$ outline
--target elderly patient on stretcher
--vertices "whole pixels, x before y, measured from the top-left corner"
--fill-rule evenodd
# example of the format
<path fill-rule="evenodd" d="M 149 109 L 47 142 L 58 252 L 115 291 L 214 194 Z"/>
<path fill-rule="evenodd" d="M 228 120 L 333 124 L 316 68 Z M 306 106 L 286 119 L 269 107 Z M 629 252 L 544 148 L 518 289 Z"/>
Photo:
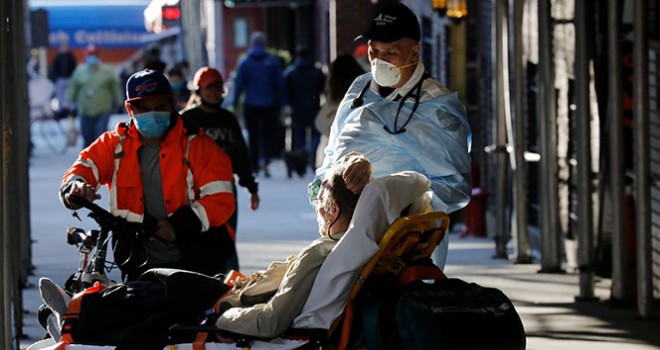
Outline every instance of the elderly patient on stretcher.
<path fill-rule="evenodd" d="M 40 280 L 40 288 L 45 301 L 65 326 L 62 334 L 62 329 L 49 330 L 55 341 L 103 345 L 116 345 L 118 349 L 125 348 L 160 348 L 167 344 L 167 328 L 175 323 L 198 322 L 206 316 L 205 312 L 215 305 L 220 309 L 213 318 L 217 327 L 231 332 L 261 338 L 273 338 L 284 332 L 303 308 L 322 263 L 349 227 L 359 196 L 346 188 L 342 175 L 347 166 L 356 162 L 369 162 L 361 154 L 351 154 L 340 161 L 325 178 L 315 204 L 320 237 L 285 262 L 273 262 L 268 270 L 255 273 L 250 278 L 228 281 L 230 276 L 207 276 L 180 270 L 156 269 L 147 271 L 136 281 L 108 287 L 82 297 L 81 305 L 75 317 L 71 317 L 70 299 L 63 290 L 48 279 Z M 235 286 L 232 290 L 225 282 Z"/>

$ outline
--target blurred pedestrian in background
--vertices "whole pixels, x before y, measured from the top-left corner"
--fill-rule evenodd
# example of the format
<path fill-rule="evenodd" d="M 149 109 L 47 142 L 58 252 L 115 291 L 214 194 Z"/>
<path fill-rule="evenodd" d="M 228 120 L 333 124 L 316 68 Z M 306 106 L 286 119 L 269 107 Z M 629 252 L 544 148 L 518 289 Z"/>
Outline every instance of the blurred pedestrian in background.
<path fill-rule="evenodd" d="M 179 67 L 176 66 L 168 70 L 167 75 L 168 79 L 171 83 L 173 98 L 176 104 L 175 109 L 179 111 L 185 108 L 187 105 L 191 96 L 191 92 L 188 88 L 188 83 L 183 73 Z"/>
<path fill-rule="evenodd" d="M 182 74 L 186 81 L 189 81 L 191 77 L 190 74 L 190 66 L 188 61 L 184 59 L 176 63 L 175 66 L 176 67 L 182 72 Z"/>
<path fill-rule="evenodd" d="M 371 66 L 368 55 L 368 47 L 366 44 L 362 43 L 362 44 L 357 45 L 353 52 L 353 57 L 362 68 L 365 71 L 369 71 L 371 67 Z"/>
<path fill-rule="evenodd" d="M 258 184 L 253 174 L 251 163 L 250 153 L 243 137 L 241 128 L 235 115 L 227 110 L 220 107 L 224 96 L 224 79 L 218 70 L 210 67 L 202 67 L 196 72 L 193 82 L 195 89 L 189 104 L 181 114 L 187 129 L 196 128 L 204 129 L 205 133 L 213 139 L 230 157 L 234 174 L 238 176 L 238 184 L 247 189 L 250 194 L 250 209 L 255 210 L 259 207 Z M 236 202 L 236 209 L 228 221 L 229 226 L 233 229 L 235 242 L 236 236 L 238 206 Z M 236 255 L 228 260 L 228 268 L 239 271 L 238 258 Z M 233 189 L 236 194 L 236 186 L 233 182 Z"/>
<path fill-rule="evenodd" d="M 103 64 L 100 59 L 98 49 L 93 44 L 87 47 L 85 62 L 76 68 L 71 78 L 66 97 L 67 103 L 75 102 L 80 120 L 80 128 L 83 138 L 83 147 L 87 147 L 99 136 L 108 129 L 108 123 L 111 113 L 123 105 L 123 92 L 119 85 L 118 80 L 111 68 Z"/>
<path fill-rule="evenodd" d="M 325 76 L 321 69 L 317 68 L 313 60 L 311 59 L 309 50 L 305 47 L 298 47 L 296 54 L 296 58 L 293 64 L 286 69 L 284 73 L 284 78 L 286 86 L 287 98 L 290 107 L 292 139 L 291 142 L 291 150 L 300 152 L 308 159 L 307 155 L 312 155 L 312 160 L 319 143 L 320 135 L 314 126 L 314 119 L 318 112 L 320 107 L 320 96 L 323 91 L 325 82 Z M 309 166 L 314 170 L 314 161 L 311 161 Z"/>
<path fill-rule="evenodd" d="M 162 73 L 165 73 L 166 66 L 165 62 L 161 60 L 160 55 L 160 49 L 156 46 L 150 46 L 145 53 L 144 58 L 144 69 L 156 70 Z"/>
<path fill-rule="evenodd" d="M 51 74 L 51 78 L 55 85 L 55 97 L 58 102 L 58 110 L 55 115 L 59 119 L 65 118 L 69 113 L 73 112 L 73 108 L 74 106 L 66 104 L 66 95 L 71 77 L 77 65 L 77 62 L 75 57 L 70 50 L 68 39 L 60 39 L 58 51 L 53 60 Z"/>
<path fill-rule="evenodd" d="M 277 133 L 281 106 L 287 105 L 284 81 L 282 77 L 282 71 L 279 59 L 266 51 L 266 38 L 262 32 L 254 32 L 250 39 L 251 45 L 246 55 L 239 61 L 234 83 L 234 98 L 232 105 L 236 110 L 244 94 L 243 107 L 243 112 L 249 135 L 249 143 L 253 170 L 258 173 L 261 168 L 265 177 L 270 177 L 268 166 L 272 157 L 276 155 L 274 151 Z M 260 157 L 263 153 L 264 165 L 260 168 Z"/>
<path fill-rule="evenodd" d="M 357 77 L 365 72 L 355 58 L 351 55 L 345 54 L 337 57 L 332 63 L 329 70 L 327 85 L 325 92 L 326 100 L 324 104 L 317 114 L 315 120 L 315 127 L 320 134 L 320 140 L 316 152 L 316 160 L 315 165 L 317 168 L 321 166 L 325 157 L 324 150 L 327 145 L 331 127 L 335 117 L 338 107 L 346 92 L 352 83 Z"/>

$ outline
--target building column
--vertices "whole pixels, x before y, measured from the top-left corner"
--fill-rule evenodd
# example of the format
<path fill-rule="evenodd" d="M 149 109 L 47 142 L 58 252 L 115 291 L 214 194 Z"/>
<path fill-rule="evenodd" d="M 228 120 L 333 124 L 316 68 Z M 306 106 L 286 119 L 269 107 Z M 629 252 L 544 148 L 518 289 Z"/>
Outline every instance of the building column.
<path fill-rule="evenodd" d="M 607 13 L 608 79 L 609 90 L 608 97 L 608 114 L 609 156 L 610 160 L 608 172 L 609 176 L 608 187 L 610 194 L 611 207 L 612 263 L 612 298 L 621 301 L 629 300 L 632 296 L 630 278 L 627 264 L 628 260 L 624 209 L 625 193 L 624 186 L 625 178 L 624 174 L 623 133 L 623 118 L 622 114 L 623 106 L 621 48 L 621 5 L 619 0 L 607 0 Z"/>
<path fill-rule="evenodd" d="M 635 121 L 634 125 L 635 153 L 635 183 L 637 198 L 636 216 L 637 238 L 637 307 L 639 315 L 644 318 L 653 318 L 653 286 L 652 253 L 651 206 L 650 190 L 651 186 L 650 155 L 650 123 L 648 98 L 649 94 L 648 43 L 648 18 L 647 13 L 648 5 L 646 0 L 634 0 L 634 46 L 633 50 L 634 82 L 634 113 Z"/>
<path fill-rule="evenodd" d="M 551 19 L 551 0 L 539 0 L 538 5 L 539 27 L 538 33 L 539 53 L 539 75 L 537 108 L 539 117 L 540 133 L 540 149 L 541 153 L 539 182 L 540 200 L 541 244 L 541 272 L 553 273 L 562 271 L 561 266 L 560 232 L 559 227 L 558 171 L 557 142 L 558 138 L 556 96 L 554 85 L 555 79 L 552 48 L 553 36 L 553 27 Z"/>
<path fill-rule="evenodd" d="M 576 131 L 577 145 L 576 154 L 577 162 L 578 240 L 579 294 L 575 299 L 581 301 L 593 301 L 597 300 L 594 296 L 594 271 L 593 267 L 594 253 L 594 242 L 592 201 L 593 189 L 592 183 L 591 138 L 590 128 L 591 124 L 591 117 L 589 93 L 590 79 L 589 65 L 588 40 L 590 29 L 588 25 L 588 2 L 577 0 L 575 4 L 575 71 Z"/>
<path fill-rule="evenodd" d="M 524 0 L 513 0 L 511 4 L 511 15 L 510 20 L 512 31 L 511 60 L 510 65 L 511 69 L 510 80 L 513 88 L 509 90 L 512 96 L 510 103 L 513 111 L 512 116 L 512 133 L 511 137 L 512 151 L 511 163 L 514 176 L 514 213 L 516 237 L 516 263 L 528 264 L 532 262 L 531 251 L 529 240 L 528 227 L 527 174 L 527 166 L 524 155 L 526 149 L 525 134 L 525 119 L 523 103 L 524 95 L 525 72 L 523 58 L 523 28 L 522 24 L 523 18 Z"/>

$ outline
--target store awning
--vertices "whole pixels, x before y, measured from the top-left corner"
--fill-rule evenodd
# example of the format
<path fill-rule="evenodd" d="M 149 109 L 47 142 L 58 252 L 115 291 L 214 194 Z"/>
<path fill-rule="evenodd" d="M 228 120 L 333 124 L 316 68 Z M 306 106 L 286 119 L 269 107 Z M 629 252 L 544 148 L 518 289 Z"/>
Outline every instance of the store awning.
<path fill-rule="evenodd" d="M 82 5 L 78 2 L 61 4 L 55 1 L 38 3 L 30 9 L 42 8 L 48 11 L 50 31 L 49 43 L 51 47 L 57 47 L 61 39 L 68 39 L 70 47 L 86 47 L 89 43 L 104 47 L 142 47 L 142 36 L 147 33 L 144 27 L 143 13 L 145 6 L 140 4 L 134 5 Z"/>

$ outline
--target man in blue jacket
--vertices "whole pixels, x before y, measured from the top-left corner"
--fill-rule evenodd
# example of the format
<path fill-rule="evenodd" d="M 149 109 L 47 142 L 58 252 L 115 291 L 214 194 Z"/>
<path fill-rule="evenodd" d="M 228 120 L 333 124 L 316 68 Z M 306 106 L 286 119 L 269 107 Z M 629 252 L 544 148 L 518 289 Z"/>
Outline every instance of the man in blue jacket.
<path fill-rule="evenodd" d="M 245 94 L 243 103 L 245 120 L 249 135 L 249 143 L 252 165 L 255 172 L 262 168 L 265 176 L 269 178 L 268 165 L 276 150 L 275 138 L 277 134 L 281 106 L 287 104 L 284 81 L 282 77 L 282 69 L 278 58 L 266 52 L 265 46 L 266 40 L 264 34 L 260 32 L 254 32 L 251 36 L 251 46 L 245 57 L 240 60 L 234 82 L 234 96 L 233 105 L 235 109 L 240 102 L 242 95 Z M 263 152 L 264 163 L 263 168 L 259 166 L 261 152 Z"/>

